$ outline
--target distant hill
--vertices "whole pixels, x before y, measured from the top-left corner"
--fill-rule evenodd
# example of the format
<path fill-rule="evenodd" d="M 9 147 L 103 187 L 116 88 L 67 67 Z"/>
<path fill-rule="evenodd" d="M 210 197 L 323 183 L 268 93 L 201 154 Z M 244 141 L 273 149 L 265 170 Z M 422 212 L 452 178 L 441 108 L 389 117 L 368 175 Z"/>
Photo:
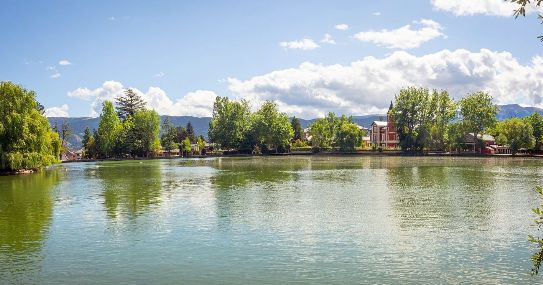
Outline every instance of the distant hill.
<path fill-rule="evenodd" d="M 76 149 L 81 148 L 81 143 L 84 131 L 87 126 L 90 130 L 98 128 L 99 118 L 81 117 L 64 118 L 54 117 L 50 117 L 49 120 L 52 126 L 56 123 L 61 126 L 62 122 L 66 120 L 72 129 L 74 134 L 69 140 L 69 144 L 71 148 Z M 203 118 L 188 116 L 161 116 L 161 123 L 165 118 L 169 118 L 173 125 L 178 126 L 184 126 L 190 121 L 192 124 L 196 134 L 206 137 L 208 132 L 210 117 L 201 117 Z M 499 112 L 497 116 L 498 121 L 514 117 L 523 118 L 535 112 L 537 112 L 543 115 L 543 109 L 532 107 L 523 107 L 517 104 L 499 105 Z M 375 115 L 353 116 L 353 121 L 359 125 L 366 127 L 369 127 L 373 121 L 380 120 L 386 121 L 386 114 Z M 317 119 L 300 119 L 302 128 L 306 128 Z"/>
<path fill-rule="evenodd" d="M 498 121 L 499 120 L 503 120 L 511 118 L 522 118 L 530 115 L 536 112 L 542 115 L 543 115 L 543 109 L 535 107 L 523 107 L 517 104 L 510 104 L 508 105 L 503 105 L 499 106 L 499 112 L 497 116 Z"/>

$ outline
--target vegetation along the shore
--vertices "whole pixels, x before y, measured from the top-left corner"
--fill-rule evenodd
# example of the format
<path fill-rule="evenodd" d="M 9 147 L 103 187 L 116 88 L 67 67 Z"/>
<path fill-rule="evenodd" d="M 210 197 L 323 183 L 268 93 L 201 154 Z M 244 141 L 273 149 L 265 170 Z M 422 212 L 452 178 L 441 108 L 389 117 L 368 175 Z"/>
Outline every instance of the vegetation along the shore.
<path fill-rule="evenodd" d="M 108 101 L 103 103 L 99 126 L 94 130 L 86 129 L 83 137 L 84 157 L 102 159 L 113 158 L 154 157 L 160 152 L 170 153 L 175 150 L 182 155 L 190 155 L 196 148 L 200 154 L 207 147 L 232 153 L 258 154 L 263 153 L 285 153 L 295 149 L 303 149 L 315 152 L 326 150 L 350 152 L 366 148 L 377 149 L 363 141 L 367 131 L 353 122 L 352 118 L 331 113 L 313 122 L 307 129 L 303 130 L 299 119 L 280 112 L 277 105 L 270 101 L 264 102 L 257 111 L 252 112 L 246 100 L 235 101 L 225 97 L 217 97 L 214 104 L 212 118 L 209 124 L 208 142 L 201 136 L 197 137 L 190 122 L 185 126 L 174 126 L 167 118 L 161 125 L 158 112 L 146 109 L 144 100 L 130 89 L 126 89 L 124 94 L 114 102 Z M 483 148 L 482 134 L 492 134 L 498 144 L 508 145 L 514 155 L 521 149 L 536 152 L 541 148 L 543 137 L 543 117 L 537 113 L 522 119 L 513 118 L 498 122 L 496 116 L 498 109 L 487 92 L 470 93 L 458 101 L 453 100 L 447 92 L 415 87 L 402 88 L 389 108 L 388 115 L 399 136 L 399 148 L 405 152 L 420 153 L 430 151 L 459 151 L 465 148 L 465 136 L 470 133 L 474 138 L 473 151 L 479 151 Z M 10 82 L 2 82 L 0 86 L 0 164 L 1 171 L 35 170 L 59 161 L 60 153 L 64 150 L 66 138 L 71 132 L 68 124 L 51 128 L 43 113 L 43 108 L 35 99 L 35 93 Z"/>

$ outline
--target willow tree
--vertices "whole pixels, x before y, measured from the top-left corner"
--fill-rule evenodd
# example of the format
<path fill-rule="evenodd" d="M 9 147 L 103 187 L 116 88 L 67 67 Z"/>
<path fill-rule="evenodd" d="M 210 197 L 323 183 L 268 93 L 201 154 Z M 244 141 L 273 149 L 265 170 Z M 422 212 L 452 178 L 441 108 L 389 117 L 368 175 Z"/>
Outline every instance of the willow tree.
<path fill-rule="evenodd" d="M 21 86 L 10 82 L 0 82 L 0 171 L 16 171 L 24 169 L 38 169 L 57 162 L 61 148 L 60 141 L 58 134 L 52 131 L 48 121 L 39 111 L 34 92 L 25 89 Z"/>

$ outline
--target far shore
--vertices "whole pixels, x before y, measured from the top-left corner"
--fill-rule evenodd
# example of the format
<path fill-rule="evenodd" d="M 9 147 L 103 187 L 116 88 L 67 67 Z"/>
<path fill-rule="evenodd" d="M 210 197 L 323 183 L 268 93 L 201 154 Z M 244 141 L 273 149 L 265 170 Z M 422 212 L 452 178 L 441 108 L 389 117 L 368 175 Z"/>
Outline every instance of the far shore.
<path fill-rule="evenodd" d="M 543 154 L 519 154 L 515 155 L 507 154 L 482 154 L 470 152 L 460 153 L 431 152 L 422 154 L 420 153 L 410 153 L 399 151 L 384 151 L 380 152 L 376 151 L 337 152 L 328 151 L 315 153 L 308 151 L 294 151 L 296 152 L 284 153 L 256 154 L 211 154 L 205 155 L 179 156 L 151 157 L 123 158 L 95 159 L 87 159 L 62 161 L 61 163 L 92 162 L 109 161 L 120 161 L 143 160 L 163 160 L 195 158 L 233 157 L 266 157 L 289 156 L 333 156 L 337 157 L 346 156 L 392 156 L 415 157 L 469 157 L 488 158 L 492 157 L 509 158 L 543 158 Z"/>

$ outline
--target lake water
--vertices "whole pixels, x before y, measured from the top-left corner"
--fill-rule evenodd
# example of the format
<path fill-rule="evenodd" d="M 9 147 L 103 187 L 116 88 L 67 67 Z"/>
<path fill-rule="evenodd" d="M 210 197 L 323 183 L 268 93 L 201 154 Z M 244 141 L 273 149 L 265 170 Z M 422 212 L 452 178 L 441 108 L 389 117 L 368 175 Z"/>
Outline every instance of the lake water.
<path fill-rule="evenodd" d="M 63 164 L 38 174 L 0 177 L 0 284 L 272 284 L 297 283 L 316 284 L 403 283 L 439 283 L 530 284 L 543 282 L 543 277 L 530 275 L 532 253 L 536 250 L 526 239 L 529 234 L 537 233 L 537 229 L 531 225 L 534 218 L 530 210 L 540 202 L 534 187 L 543 182 L 543 159 L 482 158 L 352 157 L 293 157 L 217 158 L 212 159 L 135 161 Z"/>

